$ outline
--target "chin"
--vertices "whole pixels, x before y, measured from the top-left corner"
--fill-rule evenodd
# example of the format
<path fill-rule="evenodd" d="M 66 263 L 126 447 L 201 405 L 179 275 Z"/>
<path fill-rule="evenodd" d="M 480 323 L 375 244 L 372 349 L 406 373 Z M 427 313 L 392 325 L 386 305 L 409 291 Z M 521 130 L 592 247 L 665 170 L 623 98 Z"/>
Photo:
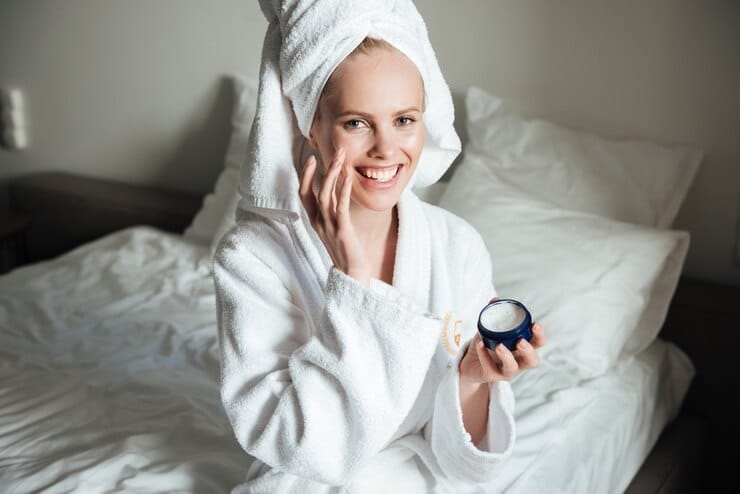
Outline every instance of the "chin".
<path fill-rule="evenodd" d="M 362 208 L 378 212 L 383 212 L 391 210 L 397 205 L 400 197 L 400 191 L 385 191 L 383 192 L 374 192 L 363 194 L 359 197 L 354 197 L 354 193 L 352 199 L 354 203 Z"/>

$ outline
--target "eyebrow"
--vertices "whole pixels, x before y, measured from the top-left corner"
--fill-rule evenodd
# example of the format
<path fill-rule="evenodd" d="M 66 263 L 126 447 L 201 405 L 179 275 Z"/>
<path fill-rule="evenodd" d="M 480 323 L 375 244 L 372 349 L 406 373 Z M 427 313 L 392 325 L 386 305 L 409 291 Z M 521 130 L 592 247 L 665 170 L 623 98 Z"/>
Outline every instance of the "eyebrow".
<path fill-rule="evenodd" d="M 347 110 L 336 115 L 337 119 L 338 118 L 349 115 L 358 115 L 362 116 L 366 118 L 370 118 L 373 116 L 364 112 L 353 110 Z M 413 106 L 398 111 L 393 114 L 395 116 L 406 113 L 413 112 L 420 112 L 417 106 Z"/>

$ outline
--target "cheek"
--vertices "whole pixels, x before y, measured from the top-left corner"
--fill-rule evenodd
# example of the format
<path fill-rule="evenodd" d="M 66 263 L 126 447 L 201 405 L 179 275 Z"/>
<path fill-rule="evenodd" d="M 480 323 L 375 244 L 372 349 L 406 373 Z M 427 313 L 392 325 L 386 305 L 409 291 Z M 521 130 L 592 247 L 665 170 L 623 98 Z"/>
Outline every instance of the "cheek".
<path fill-rule="evenodd" d="M 331 139 L 334 145 L 338 149 L 339 147 L 350 148 L 356 148 L 361 146 L 364 142 L 364 138 L 356 134 L 354 135 L 347 132 L 342 129 L 337 127 L 331 131 Z"/>
<path fill-rule="evenodd" d="M 335 155 L 335 151 L 341 144 L 337 142 L 336 136 L 334 134 L 331 129 L 324 126 L 319 126 L 316 136 L 317 151 L 321 159 L 320 164 L 323 172 L 326 173 L 327 169 L 330 165 Z"/>
<path fill-rule="evenodd" d="M 353 134 L 347 132 L 342 129 L 337 129 L 331 133 L 331 142 L 335 149 L 344 148 L 347 157 L 352 163 L 362 156 L 364 156 L 370 144 L 370 140 L 368 135 L 364 135 L 360 133 Z"/>
<path fill-rule="evenodd" d="M 425 131 L 423 126 L 420 126 L 417 131 L 409 133 L 408 135 L 404 137 L 402 147 L 410 157 L 415 164 L 422 151 L 425 139 Z"/>

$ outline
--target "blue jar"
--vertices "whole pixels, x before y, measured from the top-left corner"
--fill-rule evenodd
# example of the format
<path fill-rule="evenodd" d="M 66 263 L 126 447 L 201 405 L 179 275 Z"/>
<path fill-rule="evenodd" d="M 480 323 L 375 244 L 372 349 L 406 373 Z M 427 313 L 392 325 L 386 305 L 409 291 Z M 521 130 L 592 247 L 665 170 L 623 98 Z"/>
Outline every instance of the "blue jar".
<path fill-rule="evenodd" d="M 477 326 L 482 340 L 486 347 L 493 350 L 498 343 L 502 343 L 510 350 L 514 350 L 519 339 L 523 338 L 529 342 L 532 337 L 531 327 L 532 321 L 531 314 L 521 302 L 513 299 L 499 299 L 488 304 L 480 311 Z"/>

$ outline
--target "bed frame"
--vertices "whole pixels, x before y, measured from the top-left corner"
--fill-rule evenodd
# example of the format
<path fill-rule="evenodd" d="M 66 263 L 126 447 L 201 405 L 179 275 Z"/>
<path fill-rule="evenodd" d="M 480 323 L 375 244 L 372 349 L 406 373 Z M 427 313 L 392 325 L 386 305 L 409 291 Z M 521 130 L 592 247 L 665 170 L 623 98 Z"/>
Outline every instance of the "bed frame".
<path fill-rule="evenodd" d="M 740 287 L 724 286 L 682 277 L 660 337 L 678 344 L 690 356 L 696 367 L 697 373 L 678 417 L 664 430 L 657 443 L 625 492 L 629 494 L 659 493 L 664 494 L 716 491 L 734 471 L 734 448 L 740 427 L 737 418 L 740 413 L 725 402 L 728 389 L 737 389 L 738 373 L 731 356 L 718 357 L 722 348 L 737 349 L 740 338 L 738 320 L 740 313 Z M 137 225 L 149 225 L 172 233 L 183 233 L 202 204 L 202 197 L 197 195 L 59 172 L 44 172 L 20 177 L 9 184 L 10 211 L 29 215 L 32 221 L 27 240 L 29 262 L 37 262 L 57 256 L 73 248 L 120 229 Z M 728 340 L 697 338 L 698 330 L 714 326 L 714 334 L 727 335 Z"/>

